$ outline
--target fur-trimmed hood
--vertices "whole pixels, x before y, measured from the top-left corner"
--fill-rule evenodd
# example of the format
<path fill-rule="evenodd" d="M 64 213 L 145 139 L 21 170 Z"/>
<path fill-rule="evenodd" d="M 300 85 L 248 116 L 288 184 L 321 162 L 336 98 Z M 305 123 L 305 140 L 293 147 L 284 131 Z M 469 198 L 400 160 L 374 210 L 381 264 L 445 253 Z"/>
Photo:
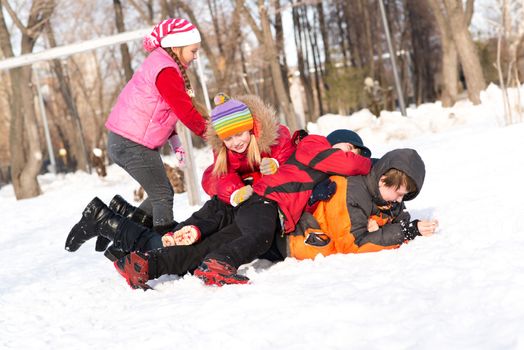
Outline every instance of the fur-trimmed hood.
<path fill-rule="evenodd" d="M 269 105 L 264 103 L 258 96 L 252 95 L 243 95 L 241 96 L 232 96 L 232 98 L 242 102 L 249 108 L 254 120 L 254 126 L 253 131 L 261 153 L 265 153 L 270 152 L 270 147 L 276 143 L 278 135 L 279 125 L 279 119 L 274 108 Z M 217 152 L 221 149 L 223 142 L 218 136 L 209 122 L 208 121 L 206 135 L 208 144 L 210 145 L 215 152 Z"/>

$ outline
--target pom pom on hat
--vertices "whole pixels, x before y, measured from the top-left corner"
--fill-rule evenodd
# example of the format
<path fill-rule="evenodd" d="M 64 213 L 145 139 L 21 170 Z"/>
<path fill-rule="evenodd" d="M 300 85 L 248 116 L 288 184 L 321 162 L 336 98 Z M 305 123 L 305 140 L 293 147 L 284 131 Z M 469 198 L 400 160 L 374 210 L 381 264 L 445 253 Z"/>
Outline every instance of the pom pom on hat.
<path fill-rule="evenodd" d="M 223 93 L 218 93 L 213 99 L 214 105 L 217 106 L 222 104 L 231 99 L 227 94 Z"/>
<path fill-rule="evenodd" d="M 227 95 L 223 93 L 219 93 L 213 99 L 215 107 L 211 112 L 211 117 L 210 122 L 211 126 L 215 131 L 219 138 L 223 140 L 240 132 L 252 130 L 254 125 L 253 117 L 248 107 L 240 101 L 231 98 Z"/>
<path fill-rule="evenodd" d="M 145 36 L 143 40 L 143 46 L 146 51 L 150 52 L 159 47 L 181 47 L 201 42 L 201 37 L 197 28 L 190 22 L 184 19 L 176 18 L 170 18 L 161 22 L 154 27 L 151 33 Z"/>
<path fill-rule="evenodd" d="M 362 140 L 359 135 L 355 132 L 351 130 L 345 129 L 339 129 L 332 132 L 326 137 L 332 146 L 338 143 L 349 143 L 361 150 L 361 155 L 370 158 L 371 156 L 371 151 L 364 145 Z"/>

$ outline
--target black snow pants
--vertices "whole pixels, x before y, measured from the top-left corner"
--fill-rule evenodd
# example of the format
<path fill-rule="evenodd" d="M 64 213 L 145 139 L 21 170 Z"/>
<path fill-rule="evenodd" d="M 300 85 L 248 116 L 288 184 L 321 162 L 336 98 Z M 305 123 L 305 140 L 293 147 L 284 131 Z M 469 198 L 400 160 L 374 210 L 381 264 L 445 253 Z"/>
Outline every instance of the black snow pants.
<path fill-rule="evenodd" d="M 248 200 L 240 205 L 237 210 L 234 221 L 240 233 L 240 235 L 226 244 L 222 245 L 208 254 L 205 258 L 212 258 L 226 262 L 237 268 L 243 264 L 249 263 L 267 253 L 274 246 L 273 242 L 275 235 L 281 231 L 281 228 L 277 204 L 254 193 Z"/>

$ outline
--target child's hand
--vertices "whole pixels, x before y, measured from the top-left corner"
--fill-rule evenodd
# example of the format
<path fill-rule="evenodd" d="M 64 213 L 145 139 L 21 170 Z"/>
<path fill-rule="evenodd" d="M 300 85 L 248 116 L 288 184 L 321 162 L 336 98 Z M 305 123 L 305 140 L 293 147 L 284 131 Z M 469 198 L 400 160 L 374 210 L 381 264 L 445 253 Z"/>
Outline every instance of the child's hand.
<path fill-rule="evenodd" d="M 260 169 L 260 173 L 264 175 L 271 175 L 277 172 L 277 170 L 279 166 L 278 161 L 273 158 L 269 158 L 265 157 L 267 158 L 262 158 L 259 168 Z"/>
<path fill-rule="evenodd" d="M 377 222 L 373 219 L 368 219 L 368 223 L 367 228 L 368 232 L 373 232 L 378 230 L 379 228 L 379 226 Z"/>
<path fill-rule="evenodd" d="M 421 235 L 427 237 L 433 235 L 438 227 L 438 221 L 436 220 L 419 220 L 417 224 L 417 227 Z"/>
<path fill-rule="evenodd" d="M 168 232 L 162 236 L 162 241 L 163 247 L 167 247 L 174 246 L 175 244 L 173 234 L 173 232 Z"/>
<path fill-rule="evenodd" d="M 250 185 L 246 185 L 235 191 L 231 196 L 230 202 L 232 206 L 237 206 L 249 198 L 253 193 L 253 189 Z"/>
<path fill-rule="evenodd" d="M 177 159 L 179 167 L 183 168 L 184 166 L 185 168 L 185 152 L 183 148 L 181 147 L 177 147 L 175 150 L 175 158 Z"/>
<path fill-rule="evenodd" d="M 168 232 L 162 236 L 162 242 L 164 247 L 174 246 L 178 246 L 191 245 L 195 243 L 200 239 L 201 235 L 200 231 L 198 227 L 193 225 L 187 225 L 178 230 L 174 232 Z"/>
<path fill-rule="evenodd" d="M 323 200 L 327 200 L 331 198 L 336 191 L 337 187 L 336 183 L 328 178 L 320 182 L 314 187 L 311 195 L 308 201 L 308 205 L 312 206 L 318 201 Z"/>

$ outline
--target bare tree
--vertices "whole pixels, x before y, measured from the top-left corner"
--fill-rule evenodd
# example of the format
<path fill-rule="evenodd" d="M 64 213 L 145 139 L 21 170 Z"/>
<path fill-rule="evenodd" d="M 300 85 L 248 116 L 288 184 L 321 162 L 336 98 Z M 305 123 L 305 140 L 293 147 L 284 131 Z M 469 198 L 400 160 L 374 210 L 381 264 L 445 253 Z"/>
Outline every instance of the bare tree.
<path fill-rule="evenodd" d="M 130 80 L 133 74 L 133 70 L 131 64 L 131 59 L 128 46 L 125 42 L 120 45 L 120 49 L 122 58 L 122 63 L 125 73 L 126 81 Z M 121 2 L 120 0 L 113 0 L 114 7 L 115 13 L 115 20 L 117 31 L 121 33 L 125 32 L 124 17 Z"/>
<path fill-rule="evenodd" d="M 217 86 L 222 89 L 227 88 L 231 85 L 236 73 L 240 71 L 237 63 L 236 56 L 242 41 L 242 36 L 240 30 L 240 23 L 241 19 L 239 14 L 240 8 L 235 5 L 228 21 L 223 13 L 218 12 L 217 8 L 220 8 L 213 2 L 210 3 L 211 19 L 213 23 L 213 32 L 203 30 L 204 26 L 201 24 L 201 20 L 196 16 L 192 6 L 181 0 L 174 0 L 175 6 L 182 11 L 186 13 L 190 21 L 199 28 L 202 38 L 202 48 L 209 62 L 209 66 L 213 73 Z"/>
<path fill-rule="evenodd" d="M 58 59 L 52 60 L 52 67 L 57 79 L 60 92 L 67 108 L 67 114 L 72 117 L 70 130 L 75 130 L 72 135 L 75 135 L 75 142 L 71 142 L 70 145 L 73 154 L 77 161 L 77 168 L 87 171 L 91 171 L 84 138 L 84 134 L 82 125 L 76 102 L 73 95 L 68 75 L 64 69 L 62 62 Z M 46 34 L 50 47 L 53 48 L 57 46 L 55 35 L 50 22 L 46 24 Z"/>
<path fill-rule="evenodd" d="M 42 162 L 42 154 L 33 100 L 34 96 L 31 83 L 32 77 L 31 67 L 26 66 L 11 69 L 9 73 L 11 84 L 10 98 L 11 114 L 10 134 L 11 174 L 16 199 L 30 198 L 41 194 L 41 190 L 37 180 L 37 176 L 41 168 Z M 32 0 L 26 25 L 24 25 L 12 8 L 7 0 L 0 0 L 0 47 L 5 57 L 13 57 L 14 55 L 11 39 L 3 14 L 4 9 L 8 12 L 13 22 L 21 33 L 21 54 L 26 54 L 32 52 L 37 39 L 41 34 L 55 7 L 55 2 L 51 0 Z"/>
<path fill-rule="evenodd" d="M 298 122 L 286 88 L 280 67 L 277 48 L 271 29 L 271 25 L 267 6 L 264 0 L 257 0 L 258 13 L 260 22 L 258 25 L 255 20 L 242 0 L 236 0 L 237 7 L 240 8 L 243 16 L 247 21 L 250 27 L 254 33 L 258 41 L 264 48 L 264 52 L 265 58 L 270 67 L 274 90 L 277 97 L 279 106 L 285 117 L 288 127 L 293 131 L 298 129 Z M 275 0 L 271 0 L 273 9 L 276 8 Z"/>
<path fill-rule="evenodd" d="M 435 89 L 434 72 L 440 65 L 435 63 L 434 57 L 442 54 L 439 46 L 433 44 L 435 35 L 436 27 L 432 16 L 427 10 L 427 0 L 406 0 L 406 10 L 409 20 L 409 28 L 411 39 L 411 44 L 414 78 L 414 92 L 415 102 L 418 104 L 428 101 L 432 101 L 436 98 Z"/>
<path fill-rule="evenodd" d="M 450 84 L 450 93 L 454 94 L 451 77 L 454 73 L 452 69 L 456 70 L 454 50 L 457 52 L 466 81 L 469 99 L 475 104 L 480 104 L 480 91 L 486 88 L 484 76 L 480 62 L 474 43 L 468 28 L 473 11 L 474 0 L 467 0 L 465 8 L 463 7 L 462 0 L 429 0 L 430 5 L 436 18 L 439 29 L 441 33 L 443 56 L 443 73 L 444 84 Z"/>
<path fill-rule="evenodd" d="M 427 0 L 430 6 L 434 15 L 440 35 L 442 49 L 441 68 L 442 87 L 441 96 L 442 105 L 445 107 L 451 107 L 456 101 L 458 93 L 458 56 L 457 51 L 451 32 L 452 30 L 443 13 L 443 4 L 438 0 Z"/>

